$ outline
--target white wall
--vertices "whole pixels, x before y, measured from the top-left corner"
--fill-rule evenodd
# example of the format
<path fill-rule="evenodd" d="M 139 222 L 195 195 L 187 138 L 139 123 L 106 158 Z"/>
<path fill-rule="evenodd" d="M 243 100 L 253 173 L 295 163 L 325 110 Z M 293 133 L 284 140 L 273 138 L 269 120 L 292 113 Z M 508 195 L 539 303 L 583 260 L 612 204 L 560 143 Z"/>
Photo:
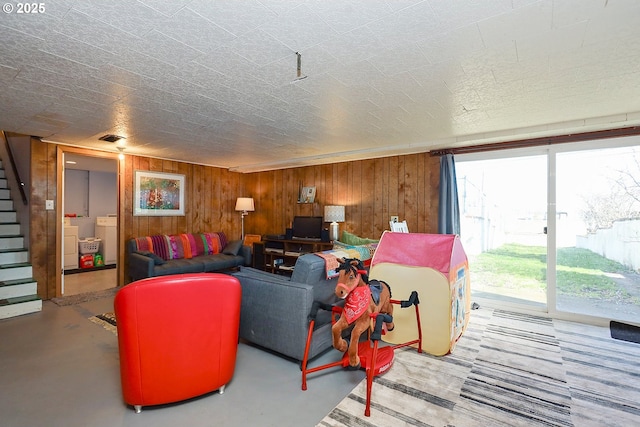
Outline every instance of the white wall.
<path fill-rule="evenodd" d="M 65 169 L 64 214 L 75 214 L 81 218 L 71 218 L 71 224 L 78 226 L 78 235 L 82 238 L 95 236 L 95 223 L 96 217 L 117 213 L 117 177 L 115 173 L 107 172 Z"/>
<path fill-rule="evenodd" d="M 623 220 L 614 222 L 611 228 L 598 230 L 594 233 L 577 237 L 576 247 L 588 249 L 604 257 L 618 262 L 636 271 L 640 270 L 640 220 L 633 219 L 631 220 Z"/>

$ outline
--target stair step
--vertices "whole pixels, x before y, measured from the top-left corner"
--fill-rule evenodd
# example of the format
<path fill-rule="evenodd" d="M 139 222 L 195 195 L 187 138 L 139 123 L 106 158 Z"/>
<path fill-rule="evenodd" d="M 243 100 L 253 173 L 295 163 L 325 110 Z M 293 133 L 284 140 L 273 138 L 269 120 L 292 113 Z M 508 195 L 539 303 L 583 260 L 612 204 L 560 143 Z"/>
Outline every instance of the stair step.
<path fill-rule="evenodd" d="M 0 169 L 0 178 L 4 178 L 6 177 L 4 169 Z"/>
<path fill-rule="evenodd" d="M 8 188 L 8 182 L 6 178 L 0 178 L 0 188 L 4 189 Z"/>
<path fill-rule="evenodd" d="M 0 211 L 0 223 L 16 223 L 17 221 L 17 213 L 14 211 Z"/>
<path fill-rule="evenodd" d="M 4 299 L 0 300 L 0 319 L 5 319 L 21 315 L 38 312 L 42 310 L 42 300 L 36 295 L 27 295 L 29 296 L 24 296 Z"/>
<path fill-rule="evenodd" d="M 27 249 L 22 248 L 17 249 L 10 249 L 0 250 L 0 265 L 8 264 L 27 263 L 29 254 Z"/>
<path fill-rule="evenodd" d="M 11 200 L 11 193 L 9 189 L 4 188 L 0 188 L 0 200 Z"/>
<path fill-rule="evenodd" d="M 0 281 L 4 281 L 24 279 L 31 278 L 33 274 L 32 267 L 29 263 L 19 263 L 17 264 L 0 265 Z"/>
<path fill-rule="evenodd" d="M 24 236 L 0 236 L 0 250 L 9 249 L 20 249 L 24 248 Z"/>
<path fill-rule="evenodd" d="M 14 209 L 13 201 L 11 200 L 0 200 L 0 211 L 13 211 Z"/>
<path fill-rule="evenodd" d="M 19 236 L 21 233 L 20 223 L 0 223 L 0 235 L 5 236 Z"/>
<path fill-rule="evenodd" d="M 37 282 L 32 278 L 27 278 L 29 279 L 12 280 L 0 282 L 0 300 L 13 298 L 25 296 L 33 295 L 37 294 Z"/>

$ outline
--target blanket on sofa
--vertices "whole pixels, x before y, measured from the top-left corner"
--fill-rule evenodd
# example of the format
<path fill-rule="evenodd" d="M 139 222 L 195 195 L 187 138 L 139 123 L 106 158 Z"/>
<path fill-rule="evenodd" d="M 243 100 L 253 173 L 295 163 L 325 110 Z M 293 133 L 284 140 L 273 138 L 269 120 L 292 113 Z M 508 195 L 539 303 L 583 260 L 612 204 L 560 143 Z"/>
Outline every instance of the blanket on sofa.
<path fill-rule="evenodd" d="M 187 259 L 201 255 L 221 253 L 226 246 L 228 241 L 224 232 L 215 232 L 211 233 L 189 233 L 174 235 L 157 235 L 135 238 L 136 251 L 147 251 L 155 254 L 164 260 L 179 259 Z"/>
<path fill-rule="evenodd" d="M 367 268 L 369 266 L 378 243 L 373 243 L 362 245 L 346 245 L 336 241 L 332 250 L 330 250 L 316 253 L 314 254 L 324 259 L 327 279 L 339 276 L 337 269 L 339 265 L 337 260 L 340 258 L 353 258 L 360 259 Z"/>

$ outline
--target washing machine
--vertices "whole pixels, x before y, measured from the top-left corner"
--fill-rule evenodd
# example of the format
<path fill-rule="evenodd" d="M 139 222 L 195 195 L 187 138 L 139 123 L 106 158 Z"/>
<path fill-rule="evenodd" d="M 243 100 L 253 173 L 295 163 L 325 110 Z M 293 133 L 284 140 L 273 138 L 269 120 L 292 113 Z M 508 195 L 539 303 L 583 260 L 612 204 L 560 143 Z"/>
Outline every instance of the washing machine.
<path fill-rule="evenodd" d="M 104 260 L 105 265 L 116 264 L 117 258 L 117 217 L 110 217 L 112 216 L 102 217 L 98 216 L 96 219 L 95 233 L 96 237 L 101 239 L 101 245 L 100 252 Z"/>

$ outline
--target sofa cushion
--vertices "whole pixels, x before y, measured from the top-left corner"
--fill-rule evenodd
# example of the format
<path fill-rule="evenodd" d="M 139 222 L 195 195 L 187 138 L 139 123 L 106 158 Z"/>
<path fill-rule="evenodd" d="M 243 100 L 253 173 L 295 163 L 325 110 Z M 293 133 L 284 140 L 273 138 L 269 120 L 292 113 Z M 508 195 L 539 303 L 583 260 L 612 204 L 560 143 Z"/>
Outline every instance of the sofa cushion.
<path fill-rule="evenodd" d="M 156 276 L 173 274 L 194 273 L 204 272 L 205 267 L 203 262 L 197 258 L 191 259 L 176 259 L 161 265 L 156 265 L 154 271 Z"/>
<path fill-rule="evenodd" d="M 324 302 L 334 298 L 334 293 L 337 282 L 337 278 L 327 279 L 324 259 L 313 254 L 306 254 L 299 257 L 296 262 L 294 270 L 291 277 L 292 282 L 306 283 L 313 286 L 313 290 L 314 300 Z"/>
<path fill-rule="evenodd" d="M 243 243 L 240 239 L 236 241 L 230 242 L 222 251 L 223 254 L 232 255 L 234 256 L 239 254 L 242 247 Z"/>
<path fill-rule="evenodd" d="M 205 272 L 209 272 L 222 270 L 238 266 L 243 263 L 238 261 L 239 256 L 229 255 L 221 253 L 215 254 L 202 256 L 194 259 L 201 261 Z"/>
<path fill-rule="evenodd" d="M 152 258 L 154 262 L 155 265 L 161 265 L 165 263 L 166 263 L 166 261 L 152 252 L 148 251 L 135 251 L 135 253 Z"/>

